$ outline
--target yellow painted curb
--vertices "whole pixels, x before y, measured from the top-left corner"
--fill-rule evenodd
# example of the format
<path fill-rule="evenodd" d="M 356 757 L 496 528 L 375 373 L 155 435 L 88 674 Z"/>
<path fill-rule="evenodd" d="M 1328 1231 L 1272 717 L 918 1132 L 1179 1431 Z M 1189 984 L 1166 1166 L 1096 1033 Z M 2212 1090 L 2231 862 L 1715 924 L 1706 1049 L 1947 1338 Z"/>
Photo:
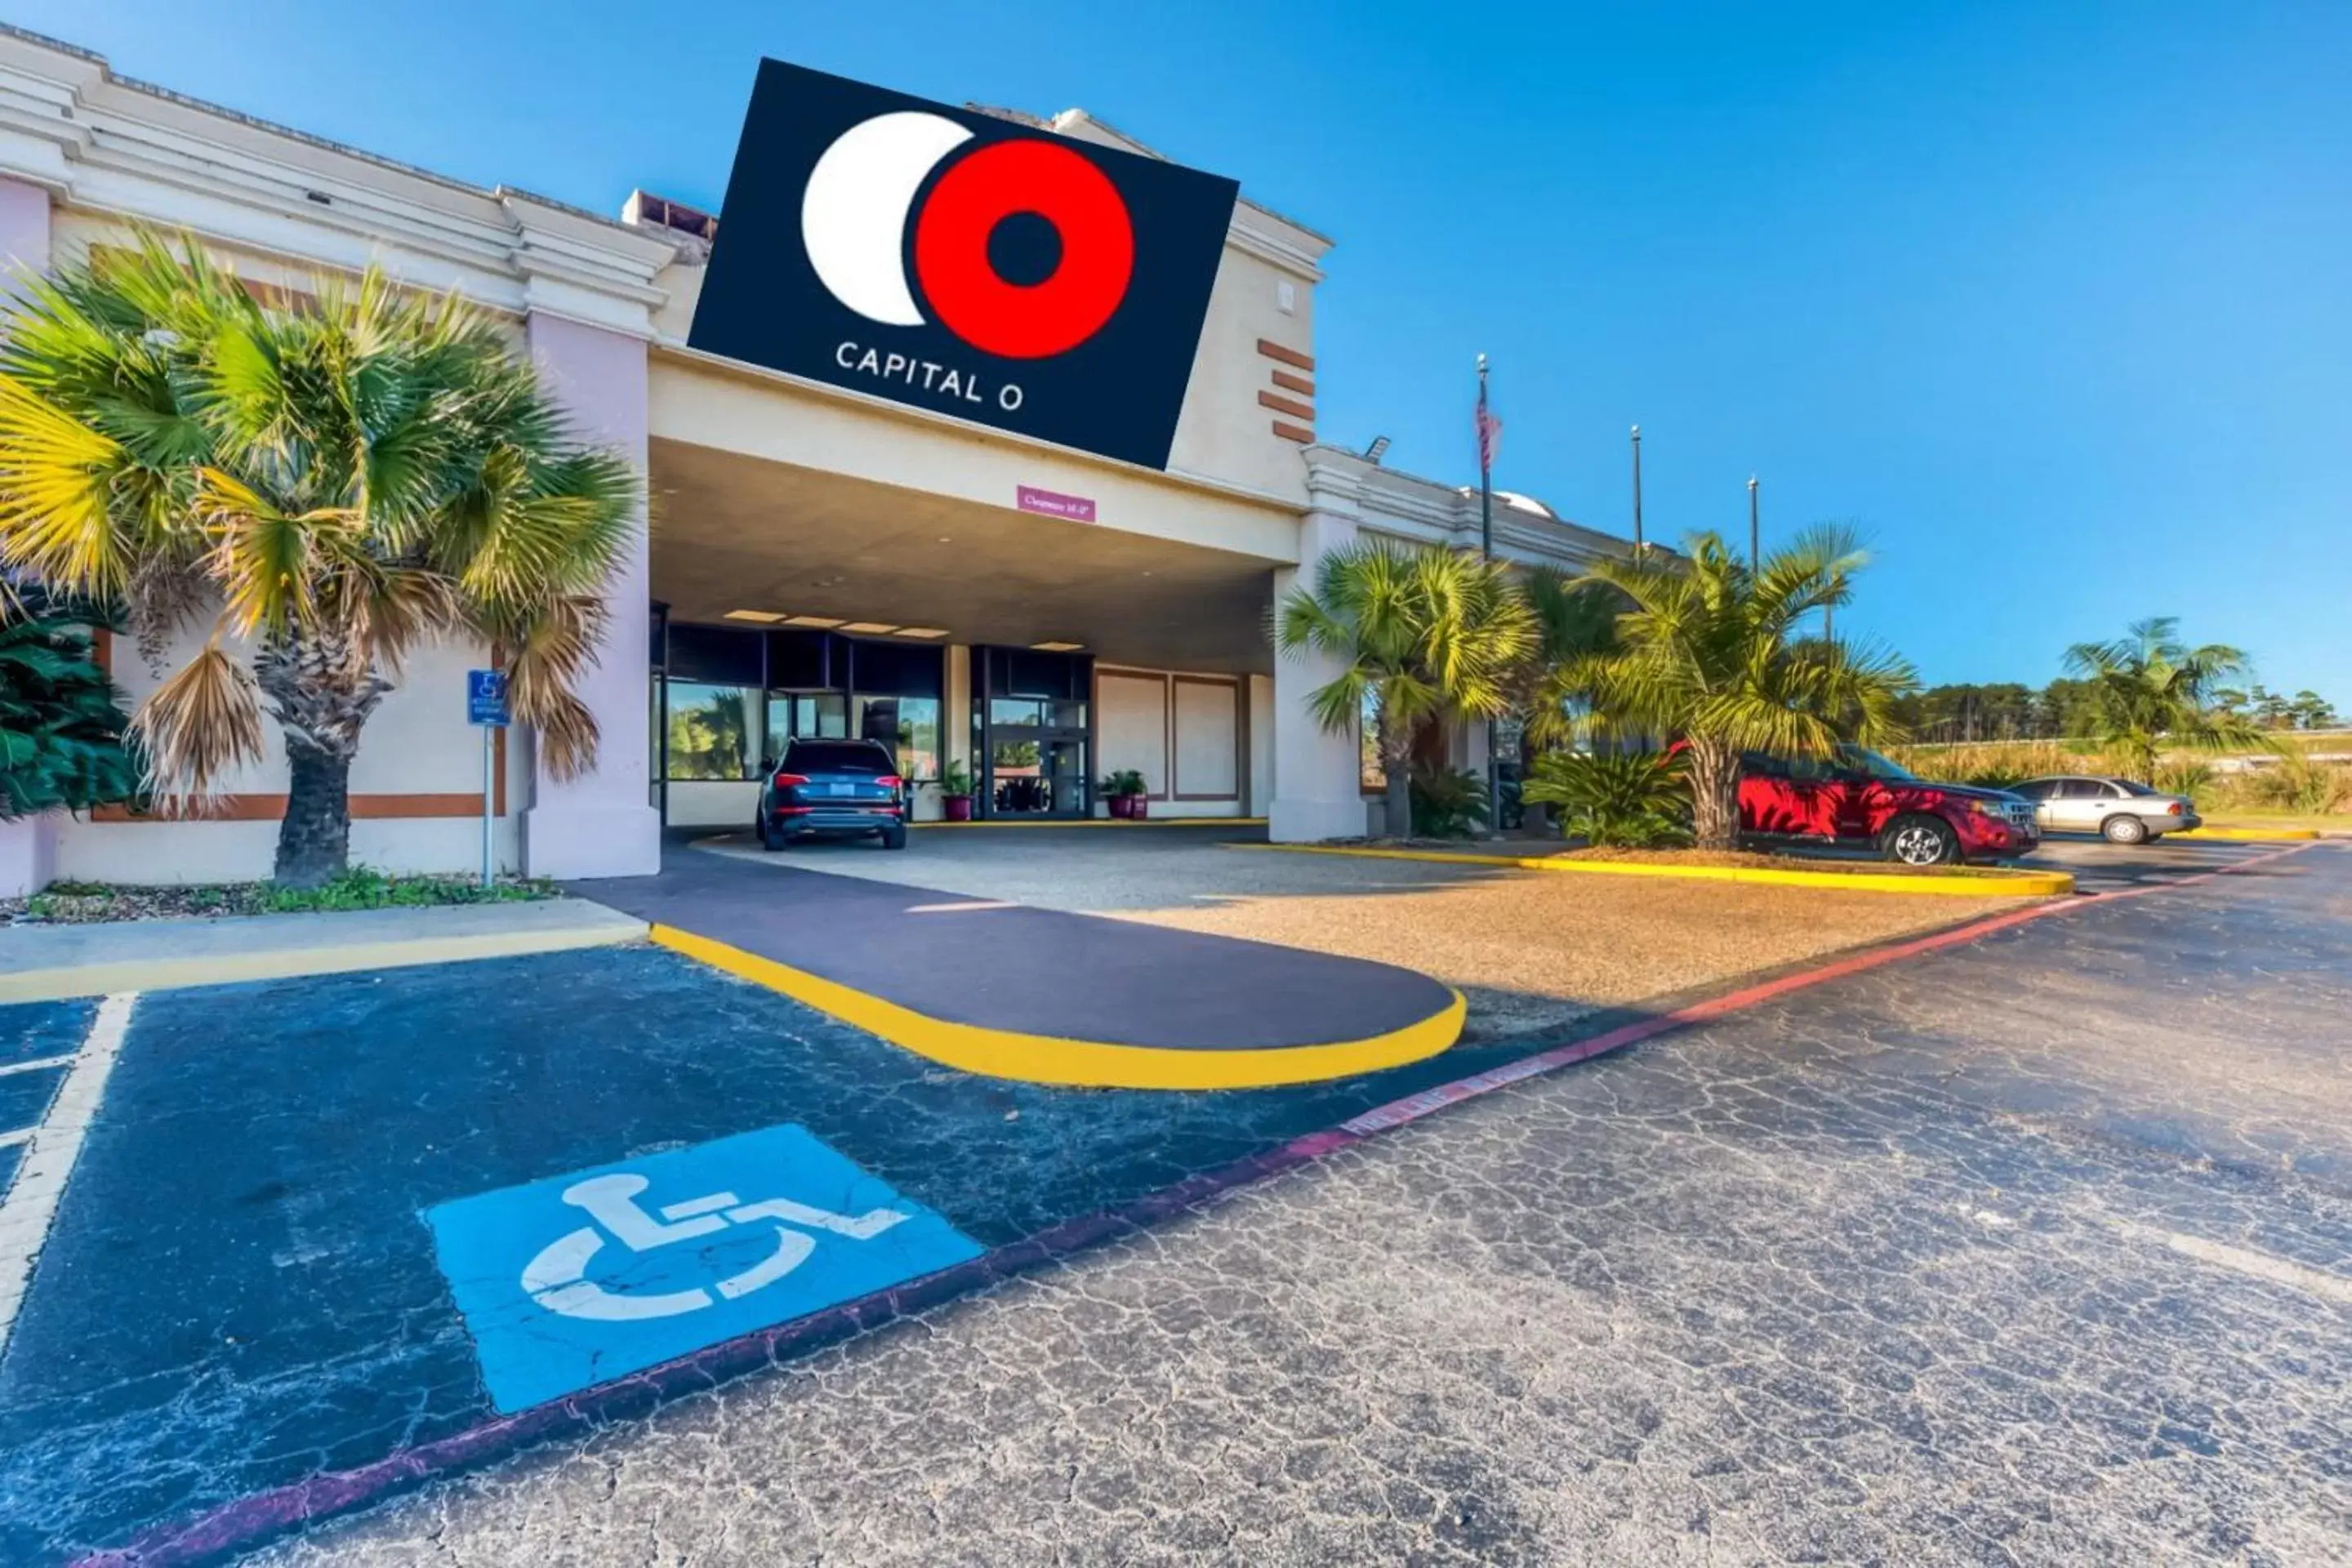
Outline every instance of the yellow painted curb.
<path fill-rule="evenodd" d="M 609 927 L 398 940 L 192 957 L 119 961 L 24 970 L 0 974 L 0 1004 L 55 1000 L 131 991 L 155 991 L 527 955 L 629 942 L 642 938 L 642 930 L 616 925 Z"/>
<path fill-rule="evenodd" d="M 1449 987 L 1450 1005 L 1436 1015 L 1389 1034 L 1360 1040 L 1289 1047 L 1187 1050 L 1075 1040 L 995 1029 L 939 1019 L 853 988 L 677 928 L 655 923 L 649 930 L 652 942 L 776 991 L 936 1062 L 979 1075 L 1062 1086 L 1185 1089 L 1242 1089 L 1300 1083 L 1352 1076 L 1418 1061 L 1450 1047 L 1459 1037 L 1467 1005 L 1462 994 Z"/>
<path fill-rule="evenodd" d="M 1083 827 L 1124 828 L 1224 826 L 1263 826 L 1267 823 L 1265 817 L 1218 817 L 1202 816 L 1148 818 L 1140 820 L 1112 818 L 1046 819 L 1004 819 L 954 822 L 940 820 L 919 821 L 909 825 L 913 829 L 954 828 L 1062 828 Z"/>
<path fill-rule="evenodd" d="M 1224 847 L 1485 866 L 1549 872 L 1628 876 L 1807 887 L 1861 891 L 1978 898 L 2038 897 L 2072 894 L 2075 879 L 2066 872 L 1985 869 L 1913 875 L 1864 872 L 1804 871 L 1485 855 L 1471 853 L 1327 846 L 1234 844 Z"/>
<path fill-rule="evenodd" d="M 2248 827 L 2206 826 L 2195 829 L 2179 830 L 2163 835 L 2168 838 L 2268 842 L 2312 841 L 2325 837 L 2321 830 L 2307 828 L 2283 828 L 2270 829 Z"/>

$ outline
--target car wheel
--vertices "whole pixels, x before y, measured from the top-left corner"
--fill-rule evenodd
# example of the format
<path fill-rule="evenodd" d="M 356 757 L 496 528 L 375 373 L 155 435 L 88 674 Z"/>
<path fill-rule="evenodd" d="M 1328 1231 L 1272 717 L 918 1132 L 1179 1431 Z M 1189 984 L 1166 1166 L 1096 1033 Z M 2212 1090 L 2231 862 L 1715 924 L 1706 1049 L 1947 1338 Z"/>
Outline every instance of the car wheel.
<path fill-rule="evenodd" d="M 2116 813 L 2106 817 L 2101 826 L 2102 834 L 2109 842 L 2125 845 L 2136 845 L 2146 841 L 2150 836 L 2145 823 L 2137 816 L 2126 813 Z"/>
<path fill-rule="evenodd" d="M 772 820 L 761 824 L 761 836 L 763 848 L 770 852 L 778 852 L 786 848 L 790 840 L 778 823 Z"/>
<path fill-rule="evenodd" d="M 880 836 L 881 847 L 887 850 L 900 850 L 905 847 L 907 840 L 907 831 L 904 825 L 882 829 Z"/>
<path fill-rule="evenodd" d="M 1927 866 L 1950 863 L 1958 860 L 1960 847 L 1958 834 L 1943 820 L 1929 815 L 1916 814 L 1899 817 L 1885 830 L 1881 841 L 1882 854 L 1889 861 L 1912 866 Z"/>

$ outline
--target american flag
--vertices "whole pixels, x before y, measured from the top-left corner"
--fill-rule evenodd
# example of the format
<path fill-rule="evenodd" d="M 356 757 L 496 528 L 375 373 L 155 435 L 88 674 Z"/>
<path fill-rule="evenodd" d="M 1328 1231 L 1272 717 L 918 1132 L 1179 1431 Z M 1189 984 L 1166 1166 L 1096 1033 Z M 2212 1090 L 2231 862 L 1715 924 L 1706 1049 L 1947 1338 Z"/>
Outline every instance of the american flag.
<path fill-rule="evenodd" d="M 1475 421 L 1480 467 L 1482 475 L 1491 470 L 1499 445 L 1502 422 L 1489 408 L 1485 386 L 1482 379 Z"/>

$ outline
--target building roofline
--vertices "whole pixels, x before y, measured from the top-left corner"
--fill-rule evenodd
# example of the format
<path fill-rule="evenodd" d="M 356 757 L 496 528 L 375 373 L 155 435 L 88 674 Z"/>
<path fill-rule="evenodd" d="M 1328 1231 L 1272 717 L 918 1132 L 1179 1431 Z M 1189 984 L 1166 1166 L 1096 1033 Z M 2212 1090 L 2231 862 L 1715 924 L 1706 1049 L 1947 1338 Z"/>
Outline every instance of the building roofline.
<path fill-rule="evenodd" d="M 494 201 L 509 197 L 517 198 L 616 228 L 627 228 L 618 218 L 512 185 L 480 186 L 454 176 L 331 139 L 117 71 L 105 55 L 27 29 L 0 22 L 0 37 L 11 37 L 78 58 L 96 66 L 106 83 L 180 106 L 230 120 L 253 129 L 439 185 L 457 193 Z"/>

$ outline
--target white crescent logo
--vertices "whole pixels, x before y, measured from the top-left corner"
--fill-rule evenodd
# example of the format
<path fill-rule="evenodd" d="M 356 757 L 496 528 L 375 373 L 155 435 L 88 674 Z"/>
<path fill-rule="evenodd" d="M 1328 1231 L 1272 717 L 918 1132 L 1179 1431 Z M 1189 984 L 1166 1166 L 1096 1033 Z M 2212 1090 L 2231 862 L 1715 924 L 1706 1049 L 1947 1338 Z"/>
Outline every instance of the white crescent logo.
<path fill-rule="evenodd" d="M 970 130 L 940 115 L 900 110 L 864 121 L 842 133 L 817 160 L 805 186 L 802 215 L 803 246 L 818 278 L 845 307 L 868 319 L 891 325 L 918 326 L 926 321 L 908 285 L 903 257 L 907 224 L 916 194 L 929 174 L 953 149 L 971 137 Z"/>

